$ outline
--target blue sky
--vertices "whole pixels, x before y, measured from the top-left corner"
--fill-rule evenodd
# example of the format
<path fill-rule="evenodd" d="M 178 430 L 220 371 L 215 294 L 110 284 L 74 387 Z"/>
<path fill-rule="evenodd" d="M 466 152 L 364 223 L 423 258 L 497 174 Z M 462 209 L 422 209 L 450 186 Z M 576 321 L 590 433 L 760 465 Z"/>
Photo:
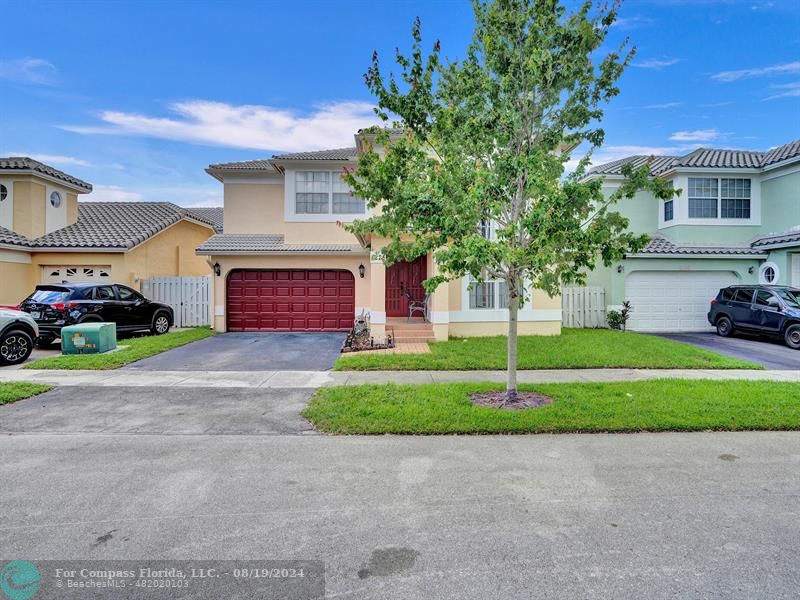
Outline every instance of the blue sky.
<path fill-rule="evenodd" d="M 48 2 L 0 0 L 5 23 L 0 49 L 0 155 L 31 155 L 94 184 L 93 200 L 164 200 L 187 206 L 221 204 L 222 188 L 202 170 L 210 163 L 265 157 L 277 152 L 352 145 L 352 132 L 373 122 L 370 97 L 362 78 L 375 49 L 389 66 L 395 46 L 408 47 L 410 24 L 420 15 L 427 43 L 440 38 L 446 57 L 462 57 L 472 29 L 471 5 L 463 1 L 195 2 Z M 628 35 L 639 53 L 620 83 L 623 92 L 609 105 L 604 123 L 607 142 L 595 163 L 635 153 L 685 153 L 698 146 L 764 150 L 800 137 L 800 1 L 793 0 L 627 0 L 612 36 L 616 41 Z"/>

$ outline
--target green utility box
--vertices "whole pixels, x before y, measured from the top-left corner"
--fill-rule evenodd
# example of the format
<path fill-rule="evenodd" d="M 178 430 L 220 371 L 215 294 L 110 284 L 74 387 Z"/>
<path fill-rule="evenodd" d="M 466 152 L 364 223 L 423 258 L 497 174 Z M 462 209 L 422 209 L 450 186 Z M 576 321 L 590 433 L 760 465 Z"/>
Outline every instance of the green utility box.
<path fill-rule="evenodd" d="M 116 323 L 99 322 L 91 322 L 64 327 L 61 331 L 61 346 L 62 354 L 93 354 L 106 352 L 116 348 Z"/>

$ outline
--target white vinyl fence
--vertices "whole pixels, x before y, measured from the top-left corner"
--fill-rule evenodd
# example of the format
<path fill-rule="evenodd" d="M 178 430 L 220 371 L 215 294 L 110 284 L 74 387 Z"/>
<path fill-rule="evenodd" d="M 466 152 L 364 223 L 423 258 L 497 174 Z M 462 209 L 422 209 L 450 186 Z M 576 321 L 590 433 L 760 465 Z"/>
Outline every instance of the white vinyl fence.
<path fill-rule="evenodd" d="M 583 328 L 606 327 L 606 301 L 604 288 L 591 286 L 564 286 L 562 290 L 562 326 L 569 328 Z"/>
<path fill-rule="evenodd" d="M 208 326 L 211 322 L 211 276 L 200 276 L 198 277 L 160 277 L 150 278 L 143 281 L 142 292 L 148 299 L 170 305 L 173 309 L 176 327 Z"/>

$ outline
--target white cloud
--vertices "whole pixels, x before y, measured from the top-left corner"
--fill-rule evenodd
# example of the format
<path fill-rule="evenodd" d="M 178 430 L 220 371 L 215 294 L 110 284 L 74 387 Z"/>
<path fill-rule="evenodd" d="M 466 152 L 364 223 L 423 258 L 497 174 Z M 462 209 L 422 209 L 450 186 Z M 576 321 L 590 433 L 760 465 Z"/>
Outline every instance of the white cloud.
<path fill-rule="evenodd" d="M 763 99 L 766 100 L 771 100 L 789 97 L 800 97 L 800 82 L 794 82 L 794 83 L 775 85 L 770 86 L 771 89 L 778 90 L 782 90 Z"/>
<path fill-rule="evenodd" d="M 103 125 L 86 126 L 64 125 L 63 129 L 84 134 L 116 134 L 140 136 L 202 144 L 264 150 L 290 151 L 311 150 L 353 145 L 353 134 L 359 129 L 379 122 L 371 103 L 356 101 L 345 101 L 320 104 L 310 113 L 303 114 L 290 110 L 258 105 L 238 105 L 202 100 L 173 103 L 169 107 L 176 117 L 157 117 L 117 111 L 102 111 L 99 116 Z"/>
<path fill-rule="evenodd" d="M 726 71 L 717 73 L 711 76 L 712 79 L 724 82 L 733 82 L 741 79 L 784 74 L 800 73 L 800 61 L 796 61 L 787 63 L 765 67 Z"/>
<path fill-rule="evenodd" d="M 637 16 L 630 17 L 623 17 L 617 18 L 613 25 L 615 27 L 625 30 L 630 30 L 648 26 L 653 23 L 653 19 L 647 17 Z"/>
<path fill-rule="evenodd" d="M 669 58 L 671 59 L 648 59 L 643 61 L 637 62 L 632 63 L 632 66 L 641 68 L 650 69 L 660 69 L 675 65 L 682 61 L 679 59 Z"/>
<path fill-rule="evenodd" d="M 647 105 L 642 108 L 649 109 L 666 109 L 678 107 L 683 105 L 683 102 L 668 102 L 666 103 Z"/>
<path fill-rule="evenodd" d="M 12 81 L 45 85 L 50 85 L 55 82 L 56 70 L 55 66 L 47 60 L 35 58 L 23 58 L 21 59 L 14 59 L 0 60 L 0 79 L 4 79 Z"/>
<path fill-rule="evenodd" d="M 89 167 L 93 165 L 90 162 L 79 158 L 69 156 L 48 154 L 35 153 L 20 151 L 4 151 L 2 155 L 9 156 L 23 156 L 31 158 L 47 164 L 60 166 L 64 165 L 71 166 L 76 166 Z"/>
<path fill-rule="evenodd" d="M 152 201 L 171 202 L 178 205 L 195 207 L 204 206 L 220 206 L 224 203 L 221 186 L 214 185 L 208 186 L 154 186 L 133 188 L 109 184 L 93 185 L 92 193 L 82 196 L 80 201 L 111 202 L 145 202 Z"/>
<path fill-rule="evenodd" d="M 716 129 L 706 129 L 702 130 L 684 131 L 679 131 L 672 134 L 669 139 L 673 141 L 694 142 L 703 142 L 712 141 L 719 138 L 722 134 Z"/>

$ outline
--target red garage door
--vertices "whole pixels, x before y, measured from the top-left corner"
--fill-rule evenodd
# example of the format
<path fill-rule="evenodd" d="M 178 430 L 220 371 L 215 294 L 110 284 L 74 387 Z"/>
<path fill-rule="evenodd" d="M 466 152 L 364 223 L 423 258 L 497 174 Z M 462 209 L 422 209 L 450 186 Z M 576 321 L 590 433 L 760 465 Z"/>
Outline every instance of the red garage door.
<path fill-rule="evenodd" d="M 353 327 L 355 307 L 355 282 L 351 272 L 342 270 L 236 270 L 229 273 L 227 285 L 227 331 L 347 331 Z"/>

